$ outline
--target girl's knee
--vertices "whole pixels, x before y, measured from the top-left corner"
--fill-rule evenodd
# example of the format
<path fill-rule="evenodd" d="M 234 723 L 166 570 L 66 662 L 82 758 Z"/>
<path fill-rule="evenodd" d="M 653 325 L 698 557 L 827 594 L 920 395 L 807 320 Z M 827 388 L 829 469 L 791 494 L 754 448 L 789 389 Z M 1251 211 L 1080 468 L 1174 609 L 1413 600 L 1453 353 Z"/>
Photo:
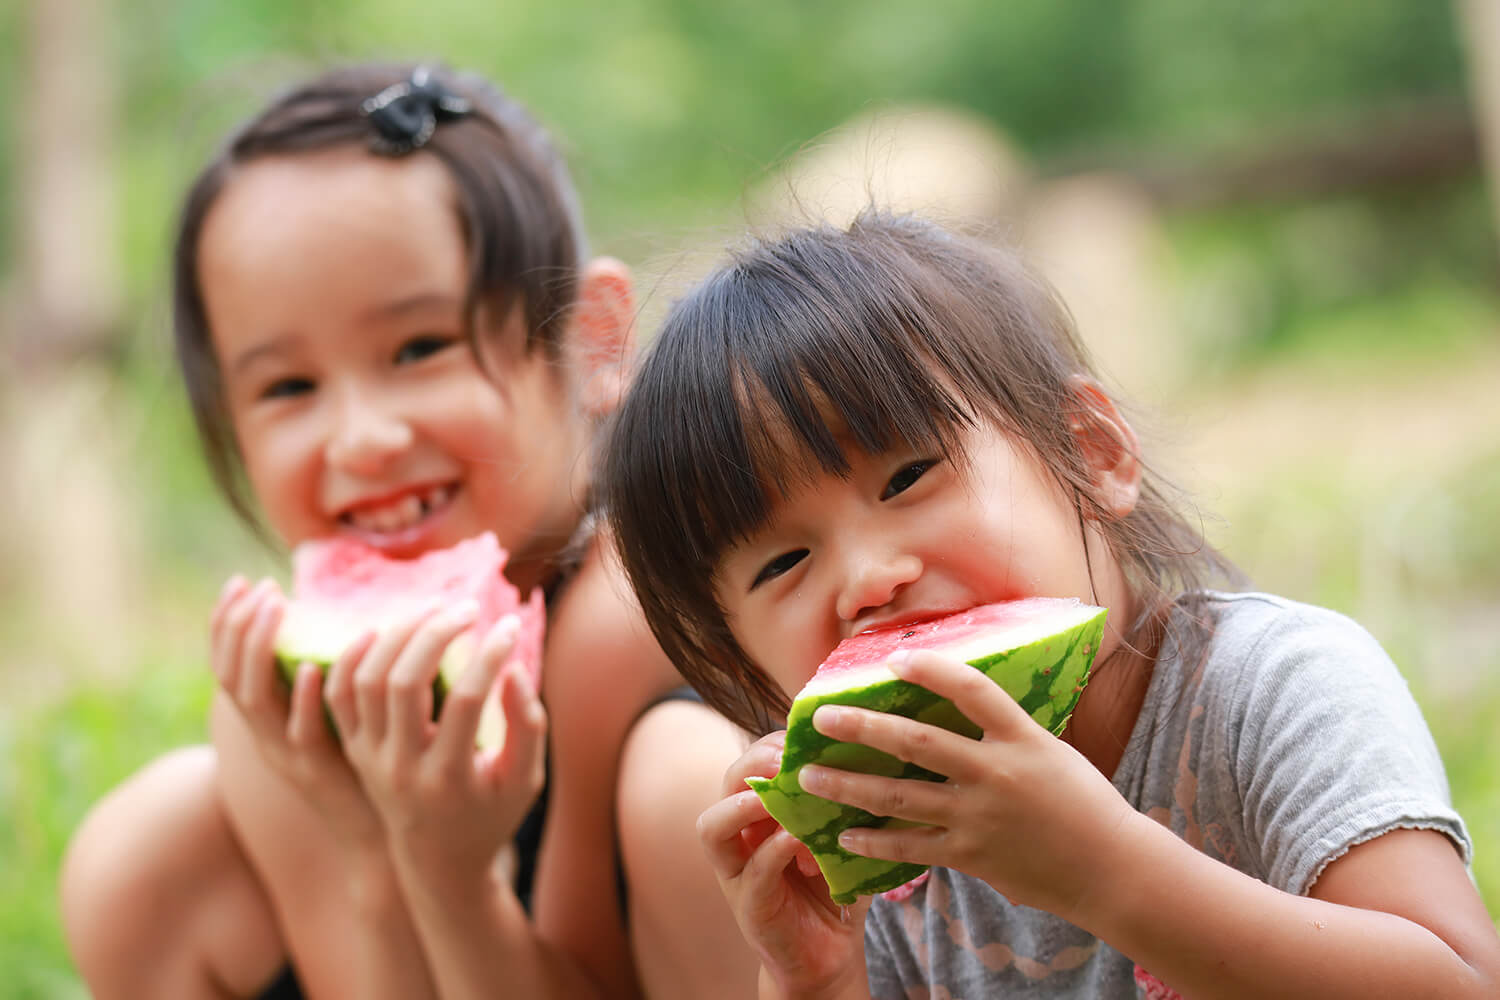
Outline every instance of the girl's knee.
<path fill-rule="evenodd" d="M 70 840 L 63 863 L 59 891 L 63 928 L 73 960 L 93 990 L 100 995 L 122 995 L 149 988 L 145 980 L 182 989 L 195 976 L 207 982 L 223 962 L 215 957 L 225 951 L 205 931 L 238 923 L 249 940 L 262 942 L 247 974 L 252 979 L 274 965 L 278 949 L 270 910 L 224 816 L 218 797 L 216 757 L 212 748 L 205 746 L 173 751 L 157 759 L 113 790 L 93 808 Z"/>

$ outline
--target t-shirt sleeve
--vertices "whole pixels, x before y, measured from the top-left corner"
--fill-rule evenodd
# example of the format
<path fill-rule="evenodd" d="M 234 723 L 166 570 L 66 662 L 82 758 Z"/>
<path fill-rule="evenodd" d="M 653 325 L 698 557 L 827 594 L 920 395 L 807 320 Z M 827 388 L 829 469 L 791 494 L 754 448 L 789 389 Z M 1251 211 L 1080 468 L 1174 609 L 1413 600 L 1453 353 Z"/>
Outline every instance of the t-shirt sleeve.
<path fill-rule="evenodd" d="M 1452 807 L 1446 777 L 1433 737 L 1403 677 L 1381 646 L 1360 625 L 1334 612 L 1306 605 L 1270 606 L 1253 628 L 1240 636 L 1245 657 L 1229 667 L 1237 672 L 1225 722 L 1240 735 L 1232 745 L 1234 782 L 1239 786 L 1247 841 L 1262 853 L 1256 864 L 1271 885 L 1304 895 L 1327 865 L 1352 847 L 1398 828 L 1433 829 L 1451 838 L 1467 866 L 1472 844 L 1460 817 Z"/>

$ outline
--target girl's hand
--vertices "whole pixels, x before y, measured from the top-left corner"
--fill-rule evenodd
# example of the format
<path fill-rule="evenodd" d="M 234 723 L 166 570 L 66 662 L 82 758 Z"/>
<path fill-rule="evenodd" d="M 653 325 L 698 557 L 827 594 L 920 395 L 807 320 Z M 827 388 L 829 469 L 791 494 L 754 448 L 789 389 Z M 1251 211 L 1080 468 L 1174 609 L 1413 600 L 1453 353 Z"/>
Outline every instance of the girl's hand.
<path fill-rule="evenodd" d="M 898 716 L 842 706 L 824 706 L 813 716 L 817 731 L 837 740 L 867 745 L 949 777 L 947 783 L 880 777 L 809 765 L 798 774 L 806 791 L 840 802 L 924 825 L 915 828 L 849 829 L 839 837 L 842 847 L 868 857 L 946 866 L 983 879 L 1012 901 L 1043 909 L 1067 919 L 1087 896 L 1093 881 L 1107 871 L 1116 831 L 1135 813 L 1121 795 L 1079 752 L 1035 723 L 999 686 L 965 663 L 930 652 L 915 651 L 888 664 L 898 676 L 948 698 L 984 732 L 977 740 Z"/>
<path fill-rule="evenodd" d="M 330 731 L 321 703 L 322 673 L 314 664 L 301 664 L 289 695 L 274 660 L 273 645 L 286 603 L 276 583 L 266 579 L 253 587 L 238 575 L 227 582 L 211 615 L 211 661 L 215 677 L 241 713 L 268 765 L 299 792 L 324 818 L 333 832 L 346 844 L 368 846 L 384 837 L 378 817 Z M 367 640 L 346 652 L 346 657 L 360 655 Z"/>
<path fill-rule="evenodd" d="M 432 686 L 445 650 L 472 622 L 476 610 L 471 603 L 445 612 L 431 611 L 383 632 L 360 658 L 341 661 L 330 673 L 326 698 L 347 753 L 381 815 L 393 847 L 428 872 L 437 869 L 468 879 L 487 873 L 500 849 L 511 839 L 540 790 L 543 779 L 546 715 L 522 665 L 514 664 L 500 680 L 498 696 L 506 724 L 501 748 L 476 751 L 476 736 L 484 705 L 495 693 L 497 677 L 511 652 L 520 621 L 511 615 L 494 625 L 445 699 L 439 718 L 434 722 Z"/>
<path fill-rule="evenodd" d="M 806 847 L 773 820 L 756 794 L 745 785 L 745 777 L 775 775 L 786 733 L 778 731 L 754 743 L 726 772 L 722 787 L 723 799 L 700 814 L 697 831 L 742 933 L 761 959 L 763 980 L 769 976 L 782 996 L 808 997 L 832 996 L 865 982 L 863 932 L 868 898 L 846 908 L 831 902 L 827 885 Z"/>

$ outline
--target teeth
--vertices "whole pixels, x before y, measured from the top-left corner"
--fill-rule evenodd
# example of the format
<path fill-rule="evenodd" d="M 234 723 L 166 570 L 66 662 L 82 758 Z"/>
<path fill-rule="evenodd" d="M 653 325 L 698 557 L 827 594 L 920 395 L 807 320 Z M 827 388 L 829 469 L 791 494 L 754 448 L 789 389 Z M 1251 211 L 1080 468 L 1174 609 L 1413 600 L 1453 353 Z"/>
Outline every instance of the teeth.
<path fill-rule="evenodd" d="M 413 526 L 434 510 L 446 502 L 452 496 L 452 488 L 448 486 L 435 486 L 419 494 L 409 494 L 396 501 L 376 508 L 351 511 L 346 518 L 355 527 L 361 530 L 383 533 L 394 533 Z"/>

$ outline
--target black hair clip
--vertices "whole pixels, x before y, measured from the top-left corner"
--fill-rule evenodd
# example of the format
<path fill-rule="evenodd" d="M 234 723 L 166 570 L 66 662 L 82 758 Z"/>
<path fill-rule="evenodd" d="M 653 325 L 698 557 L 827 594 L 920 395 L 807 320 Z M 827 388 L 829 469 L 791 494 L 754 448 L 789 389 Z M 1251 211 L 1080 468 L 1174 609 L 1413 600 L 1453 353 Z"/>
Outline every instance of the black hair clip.
<path fill-rule="evenodd" d="M 451 92 L 433 79 L 427 67 L 418 67 L 409 80 L 393 84 L 362 103 L 361 108 L 375 126 L 375 133 L 371 138 L 371 149 L 383 155 L 398 156 L 419 148 L 431 138 L 439 121 L 462 117 L 473 109 L 468 100 Z"/>

